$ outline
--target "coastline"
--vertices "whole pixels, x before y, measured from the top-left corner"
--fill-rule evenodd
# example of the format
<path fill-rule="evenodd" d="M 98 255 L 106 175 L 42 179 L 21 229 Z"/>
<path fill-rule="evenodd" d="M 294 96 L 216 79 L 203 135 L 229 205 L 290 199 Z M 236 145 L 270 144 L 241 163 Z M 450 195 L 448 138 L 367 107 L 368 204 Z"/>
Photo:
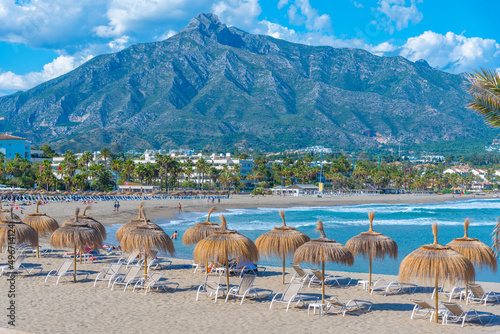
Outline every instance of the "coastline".
<path fill-rule="evenodd" d="M 230 199 L 222 198 L 219 204 L 217 200 L 209 204 L 206 199 L 172 199 L 120 201 L 120 207 L 119 212 L 113 212 L 113 201 L 93 202 L 86 214 L 93 217 L 106 226 L 117 224 L 124 224 L 138 216 L 139 203 L 144 202 L 144 209 L 149 219 L 174 219 L 179 212 L 178 206 L 179 202 L 182 207 L 182 213 L 197 212 L 207 212 L 214 205 L 218 213 L 231 209 L 268 207 L 284 208 L 291 207 L 305 207 L 374 204 L 410 204 L 439 203 L 479 198 L 484 199 L 495 199 L 497 195 L 476 196 L 472 195 L 423 195 L 390 194 L 386 195 L 378 195 L 360 196 L 362 195 L 327 197 L 321 198 L 309 196 L 293 197 L 234 195 Z M 73 218 L 76 206 L 82 210 L 87 206 L 79 202 L 51 202 L 40 206 L 39 211 L 55 218 L 61 225 L 65 220 Z M 35 205 L 25 206 L 22 215 L 19 210 L 14 210 L 21 218 L 28 214 L 35 212 Z M 4 209 L 9 207 L 4 204 Z"/>

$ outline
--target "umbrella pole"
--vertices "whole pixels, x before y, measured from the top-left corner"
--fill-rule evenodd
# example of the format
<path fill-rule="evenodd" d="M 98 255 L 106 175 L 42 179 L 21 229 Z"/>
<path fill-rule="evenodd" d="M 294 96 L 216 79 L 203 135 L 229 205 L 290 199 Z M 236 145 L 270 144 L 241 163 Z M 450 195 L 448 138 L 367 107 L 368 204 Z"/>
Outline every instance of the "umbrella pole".
<path fill-rule="evenodd" d="M 37 258 L 40 258 L 39 244 L 39 240 L 37 238 Z"/>
<path fill-rule="evenodd" d="M 227 259 L 226 262 L 226 273 L 227 287 L 227 291 L 229 294 L 229 259 Z"/>
<path fill-rule="evenodd" d="M 368 287 L 372 286 L 371 285 L 372 279 L 372 259 L 371 254 L 370 252 L 369 265 L 369 278 Z M 368 289 L 368 292 L 371 292 L 371 289 Z"/>
<path fill-rule="evenodd" d="M 147 259 L 147 253 L 145 250 L 144 260 L 144 264 L 145 268 L 144 273 L 144 279 L 146 282 L 147 278 L 147 266 L 148 268 Z"/>
<path fill-rule="evenodd" d="M 325 264 L 323 260 L 322 265 L 322 296 L 322 302 L 324 305 L 325 295 Z"/>
<path fill-rule="evenodd" d="M 438 323 L 438 294 L 439 296 L 438 289 L 438 275 L 436 271 L 435 276 L 435 309 L 434 313 L 435 317 L 435 323 Z"/>
<path fill-rule="evenodd" d="M 76 282 L 76 252 L 77 254 L 76 249 L 76 242 L 74 245 L 74 271 L 73 269 L 74 273 L 74 282 Z"/>
<path fill-rule="evenodd" d="M 285 251 L 283 251 L 283 264 L 282 279 L 282 284 L 285 284 Z"/>

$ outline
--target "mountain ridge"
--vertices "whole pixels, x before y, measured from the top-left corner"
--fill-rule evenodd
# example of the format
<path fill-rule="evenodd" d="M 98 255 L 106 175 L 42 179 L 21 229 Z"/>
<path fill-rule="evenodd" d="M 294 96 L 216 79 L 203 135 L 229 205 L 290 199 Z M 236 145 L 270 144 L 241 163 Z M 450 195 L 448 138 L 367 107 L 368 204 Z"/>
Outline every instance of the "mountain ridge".
<path fill-rule="evenodd" d="M 489 130 L 481 118 L 465 108 L 467 94 L 463 76 L 446 73 L 432 68 L 424 61 L 412 62 L 402 57 L 379 57 L 364 50 L 295 44 L 264 35 L 253 35 L 221 23 L 214 14 L 199 14 L 180 32 L 164 41 L 136 44 L 116 53 L 97 56 L 70 72 L 26 91 L 0 97 L 0 116 L 6 119 L 0 123 L 0 130 L 24 135 L 35 143 L 48 143 L 59 149 L 73 148 L 94 149 L 112 143 L 140 148 L 165 148 L 187 146 L 195 148 L 226 149 L 240 145 L 244 141 L 249 147 L 265 149 L 296 148 L 316 144 L 344 148 L 378 147 L 385 140 L 421 143 L 468 138 L 478 138 Z"/>

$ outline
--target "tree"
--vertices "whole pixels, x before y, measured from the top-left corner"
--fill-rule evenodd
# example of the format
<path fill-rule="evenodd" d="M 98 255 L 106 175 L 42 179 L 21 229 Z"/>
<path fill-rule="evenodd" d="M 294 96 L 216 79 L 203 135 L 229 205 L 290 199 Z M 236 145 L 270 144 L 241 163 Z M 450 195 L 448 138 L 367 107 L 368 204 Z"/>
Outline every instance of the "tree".
<path fill-rule="evenodd" d="M 119 183 L 118 182 L 118 173 L 122 168 L 122 161 L 117 159 L 114 159 L 111 164 L 111 169 L 116 175 L 115 184 Z"/>
<path fill-rule="evenodd" d="M 44 145 L 39 148 L 39 149 L 43 151 L 43 156 L 47 158 L 52 158 L 54 157 L 56 153 L 49 145 L 45 144 Z"/>
<path fill-rule="evenodd" d="M 133 160 L 131 159 L 127 159 L 123 164 L 123 170 L 127 176 L 127 181 L 130 181 L 130 176 L 133 172 L 135 168 L 135 164 Z"/>
<path fill-rule="evenodd" d="M 487 123 L 494 127 L 500 127 L 500 74 L 496 72 L 484 69 L 474 71 L 468 78 L 469 84 L 468 92 L 471 94 L 471 100 L 467 105 L 467 107 L 473 110 L 485 119 Z"/>
<path fill-rule="evenodd" d="M 103 149 L 102 147 L 99 157 L 102 158 L 104 161 L 104 165 L 107 170 L 108 161 L 112 154 L 112 153 L 109 148 L 105 147 Z"/>
<path fill-rule="evenodd" d="M 206 160 L 202 158 L 201 158 L 196 162 L 195 166 L 198 174 L 202 176 L 200 187 L 200 190 L 204 182 L 205 178 L 205 176 L 208 172 L 210 167 Z"/>

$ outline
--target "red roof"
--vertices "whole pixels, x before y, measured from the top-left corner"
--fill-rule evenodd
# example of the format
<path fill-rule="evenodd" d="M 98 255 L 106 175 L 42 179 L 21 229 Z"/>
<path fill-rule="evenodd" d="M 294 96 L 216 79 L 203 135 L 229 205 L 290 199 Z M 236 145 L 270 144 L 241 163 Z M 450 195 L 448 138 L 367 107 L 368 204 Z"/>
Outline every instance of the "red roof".
<path fill-rule="evenodd" d="M 0 140 L 26 140 L 26 138 L 24 138 L 8 135 L 4 134 L 0 134 Z"/>

